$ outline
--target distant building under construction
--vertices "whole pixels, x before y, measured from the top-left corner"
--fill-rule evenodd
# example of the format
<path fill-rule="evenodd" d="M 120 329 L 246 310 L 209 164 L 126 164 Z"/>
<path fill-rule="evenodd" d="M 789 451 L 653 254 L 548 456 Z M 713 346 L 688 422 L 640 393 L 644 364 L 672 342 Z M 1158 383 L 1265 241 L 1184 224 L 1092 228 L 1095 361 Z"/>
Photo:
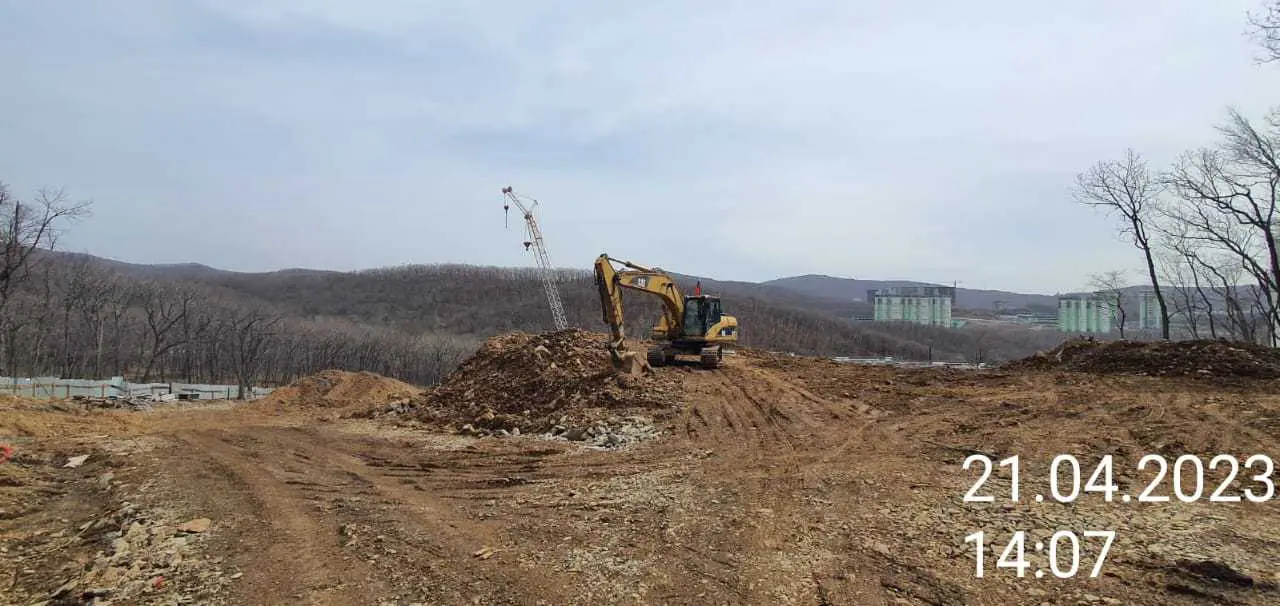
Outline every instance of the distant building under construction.
<path fill-rule="evenodd" d="M 1106 297 L 1096 293 L 1087 293 L 1061 296 L 1058 299 L 1058 321 L 1059 331 L 1070 333 L 1088 333 L 1103 334 L 1110 333 L 1112 329 L 1112 320 L 1115 312 L 1113 302 Z"/>
<path fill-rule="evenodd" d="M 874 321 L 895 321 L 947 327 L 952 327 L 952 308 L 955 297 L 955 288 L 940 286 L 919 286 L 917 287 L 899 287 L 884 289 L 873 289 L 868 291 L 868 300 L 874 304 Z"/>
<path fill-rule="evenodd" d="M 1162 326 L 1159 302 L 1153 290 L 1139 292 L 1135 297 L 1137 308 L 1137 315 L 1138 329 L 1143 330 L 1150 330 L 1157 331 L 1162 329 Z"/>

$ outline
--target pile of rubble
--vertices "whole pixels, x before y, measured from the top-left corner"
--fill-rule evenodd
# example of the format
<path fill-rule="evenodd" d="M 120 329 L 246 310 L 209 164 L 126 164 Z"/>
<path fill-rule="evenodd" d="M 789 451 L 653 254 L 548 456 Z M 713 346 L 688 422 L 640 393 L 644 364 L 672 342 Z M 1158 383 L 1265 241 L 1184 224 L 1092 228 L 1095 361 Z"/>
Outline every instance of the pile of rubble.
<path fill-rule="evenodd" d="M 165 594 L 172 579 L 182 579 L 184 591 L 199 587 L 197 591 L 207 597 L 223 592 L 240 574 L 224 574 L 216 562 L 205 561 L 200 558 L 202 535 L 211 527 L 211 519 L 198 518 L 176 523 L 155 511 L 145 511 L 125 501 L 120 509 L 98 519 L 85 522 L 78 527 L 78 537 L 98 542 L 99 550 L 93 560 L 51 593 L 49 598 L 56 600 L 110 601 L 116 603 L 137 603 L 149 597 Z"/>
<path fill-rule="evenodd" d="M 225 569 L 222 559 L 206 557 L 207 534 L 217 531 L 217 525 L 209 518 L 185 516 L 165 508 L 149 507 L 131 499 L 143 498 L 146 488 L 117 480 L 110 464 L 95 454 L 68 457 L 22 450 L 0 469 L 4 486 L 26 488 L 28 497 L 16 502 L 0 498 L 0 518 L 22 521 L 0 535 L 0 554 L 5 559 L 0 567 L 6 574 L 5 602 L 43 605 L 227 603 L 232 585 L 243 575 Z M 61 487 L 71 484 L 88 485 L 105 506 L 86 516 L 58 518 L 46 512 L 47 505 L 30 496 L 32 491 L 57 497 Z"/>
<path fill-rule="evenodd" d="M 314 375 L 301 378 L 286 386 L 275 390 L 269 395 L 253 402 L 253 407 L 294 410 L 302 408 L 336 408 L 382 406 L 390 404 L 405 403 L 422 392 L 421 388 L 390 378 L 370 372 L 352 372 L 337 370 L 326 370 Z"/>
<path fill-rule="evenodd" d="M 667 413 L 680 402 L 676 378 L 665 372 L 636 376 L 616 373 L 610 365 L 605 336 L 577 329 L 571 329 L 537 335 L 514 333 L 492 338 L 439 385 L 413 400 L 409 411 L 396 408 L 395 412 L 409 412 L 420 421 L 470 434 L 497 435 L 541 434 L 550 438 L 599 442 L 603 446 L 618 446 L 657 433 L 647 415 Z"/>
<path fill-rule="evenodd" d="M 579 426 L 570 425 L 567 417 L 563 417 L 547 431 L 536 435 L 542 439 L 563 441 L 582 442 L 598 448 L 610 449 L 624 446 L 660 436 L 661 432 L 648 417 L 636 415 L 624 417 L 612 416 Z M 470 433 L 480 433 L 484 431 L 470 425 L 464 426 Z M 509 431 L 500 429 L 495 433 L 499 436 L 512 435 Z"/>
<path fill-rule="evenodd" d="M 1226 377 L 1268 379 L 1280 378 L 1280 351 L 1256 344 L 1215 340 L 1161 341 L 1146 342 L 1130 341 L 1101 341 L 1091 338 L 1070 340 L 1053 349 L 1004 365 L 1009 369 L 1034 370 L 1059 370 L 1107 374 L 1124 374 L 1154 376 Z"/>

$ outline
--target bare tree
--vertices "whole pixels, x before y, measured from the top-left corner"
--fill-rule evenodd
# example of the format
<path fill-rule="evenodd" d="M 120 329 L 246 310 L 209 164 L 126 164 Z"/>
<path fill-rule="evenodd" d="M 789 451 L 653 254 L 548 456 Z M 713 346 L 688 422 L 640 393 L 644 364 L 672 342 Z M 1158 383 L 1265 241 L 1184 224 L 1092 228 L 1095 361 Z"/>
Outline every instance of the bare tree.
<path fill-rule="evenodd" d="M 101 304 L 100 292 L 104 276 L 93 266 L 91 258 L 87 256 L 77 256 L 70 259 L 64 259 L 53 272 L 60 281 L 60 295 L 56 305 L 60 314 L 61 334 L 61 342 L 59 347 L 60 367 L 60 377 L 70 377 L 78 355 L 83 355 L 85 347 L 73 345 L 73 340 L 84 337 L 76 322 L 82 319 L 78 314 L 72 315 L 78 310 L 85 310 L 87 316 L 92 317 Z"/>
<path fill-rule="evenodd" d="M 45 188 L 38 191 L 33 201 L 24 203 L 10 192 L 7 185 L 0 181 L 0 213 L 3 217 L 3 222 L 0 226 L 0 307 L 5 302 L 14 285 L 18 284 L 28 276 L 32 265 L 32 255 L 41 249 L 53 249 L 65 223 L 88 214 L 91 203 L 86 201 L 72 201 L 66 190 Z"/>
<path fill-rule="evenodd" d="M 1201 232 L 1193 229 L 1194 221 L 1189 221 L 1179 215 L 1183 209 L 1177 204 L 1162 204 L 1160 208 L 1162 219 L 1153 223 L 1161 235 L 1161 245 L 1166 251 L 1161 264 L 1165 284 L 1173 284 L 1173 306 L 1182 317 L 1191 337 L 1197 339 L 1201 338 L 1201 327 L 1206 327 L 1210 338 L 1219 338 L 1219 324 L 1217 314 L 1218 303 L 1224 300 L 1213 289 L 1215 275 L 1221 275 L 1222 257 L 1221 248 L 1204 239 Z"/>
<path fill-rule="evenodd" d="M 1102 274 L 1092 275 L 1090 284 L 1096 291 L 1112 308 L 1115 315 L 1116 325 L 1121 339 L 1125 339 L 1125 332 L 1128 302 L 1128 296 L 1126 290 L 1125 272 L 1121 270 L 1111 270 Z"/>
<path fill-rule="evenodd" d="M 1280 60 L 1280 1 L 1272 0 L 1262 11 L 1257 13 L 1250 11 L 1248 15 L 1248 32 L 1261 47 L 1264 54 L 1259 60 L 1263 63 L 1268 63 Z"/>
<path fill-rule="evenodd" d="M 1100 162 L 1077 176 L 1075 194 L 1076 199 L 1084 204 L 1118 213 L 1121 219 L 1120 233 L 1131 238 L 1132 242 L 1143 254 L 1146 264 L 1148 277 L 1158 302 L 1161 318 L 1161 334 L 1163 339 L 1169 339 L 1169 313 L 1160 283 L 1148 228 L 1156 209 L 1159 194 L 1161 190 L 1160 183 L 1148 173 L 1146 162 L 1134 150 L 1128 149 L 1123 160 Z"/>
<path fill-rule="evenodd" d="M 109 337 L 112 376 L 123 376 L 128 367 L 125 357 L 126 346 L 134 326 L 138 323 L 137 314 L 131 313 L 136 303 L 142 298 L 144 289 L 121 276 L 117 276 L 110 284 L 104 293 L 105 301 L 105 316 L 111 332 Z"/>
<path fill-rule="evenodd" d="M 52 249 L 66 222 L 88 214 L 90 203 L 73 201 L 63 189 L 40 189 L 32 202 L 24 202 L 11 193 L 7 185 L 0 181 L 0 325 L 7 327 L 0 335 L 11 337 L 21 328 L 22 318 L 8 316 L 6 308 L 14 288 L 28 278 L 33 264 L 33 256 L 40 249 Z M 6 355 L 0 368 L 11 368 L 14 362 L 11 355 Z M 12 344 L 6 343 L 0 346 L 0 351 L 11 353 L 15 350 Z"/>
<path fill-rule="evenodd" d="M 230 338 L 232 360 L 238 387 L 238 399 L 247 399 L 249 392 L 261 371 L 264 351 L 275 336 L 274 329 L 282 319 L 261 306 L 251 306 L 229 311 L 224 318 L 226 333 Z"/>
<path fill-rule="evenodd" d="M 1255 281 L 1264 297 L 1261 307 L 1269 321 L 1268 335 L 1273 345 L 1280 330 L 1280 252 L 1277 248 L 1277 197 L 1280 193 L 1280 154 L 1276 144 L 1280 139 L 1280 116 L 1274 113 L 1268 118 L 1266 130 L 1260 130 L 1236 110 L 1230 110 L 1228 122 L 1218 127 L 1224 139 L 1219 149 L 1203 149 L 1184 154 L 1164 179 L 1183 202 L 1180 210 L 1170 216 L 1188 224 L 1200 239 L 1236 256 Z"/>
<path fill-rule="evenodd" d="M 1204 290 L 1198 273 L 1190 261 L 1171 245 L 1165 245 L 1170 248 L 1158 257 L 1158 265 L 1160 269 L 1162 284 L 1171 285 L 1171 295 L 1169 299 L 1171 323 L 1179 319 L 1193 340 L 1201 338 L 1202 321 L 1207 317 L 1210 336 L 1215 331 L 1211 308 L 1207 309 L 1201 303 Z"/>
<path fill-rule="evenodd" d="M 185 345 L 208 328 L 212 319 L 204 315 L 194 321 L 195 327 L 187 324 L 199 295 L 196 290 L 188 285 L 157 282 L 152 282 L 141 291 L 140 301 L 147 329 L 147 357 L 142 376 L 142 382 L 149 382 L 158 364 L 166 354 L 178 347 Z M 162 365 L 160 372 L 162 379 L 165 373 Z"/>
<path fill-rule="evenodd" d="M 120 287 L 121 277 L 112 273 L 99 269 L 93 278 L 88 281 L 88 290 L 79 311 L 82 319 L 81 323 L 86 333 L 84 336 L 87 349 L 83 356 L 85 362 L 82 372 L 96 379 L 103 376 L 107 321 L 110 312 L 112 299 Z"/>

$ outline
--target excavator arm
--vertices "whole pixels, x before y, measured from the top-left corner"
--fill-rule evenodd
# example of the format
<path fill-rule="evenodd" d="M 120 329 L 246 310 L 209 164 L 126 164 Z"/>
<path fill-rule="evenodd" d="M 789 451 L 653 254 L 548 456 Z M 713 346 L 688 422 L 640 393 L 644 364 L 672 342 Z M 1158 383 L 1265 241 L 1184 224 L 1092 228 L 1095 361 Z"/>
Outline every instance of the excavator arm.
<path fill-rule="evenodd" d="M 677 332 L 684 309 L 684 297 L 671 277 L 659 270 L 612 258 L 602 253 L 595 262 L 596 282 L 601 300 L 604 322 L 609 325 L 611 333 L 609 350 L 612 361 L 618 367 L 626 366 L 635 355 L 625 351 L 625 338 L 622 293 L 623 288 L 647 293 L 656 296 L 662 304 L 663 314 L 658 326 L 654 330 L 654 334 L 671 334 Z M 624 270 L 615 269 L 614 262 L 622 265 Z"/>

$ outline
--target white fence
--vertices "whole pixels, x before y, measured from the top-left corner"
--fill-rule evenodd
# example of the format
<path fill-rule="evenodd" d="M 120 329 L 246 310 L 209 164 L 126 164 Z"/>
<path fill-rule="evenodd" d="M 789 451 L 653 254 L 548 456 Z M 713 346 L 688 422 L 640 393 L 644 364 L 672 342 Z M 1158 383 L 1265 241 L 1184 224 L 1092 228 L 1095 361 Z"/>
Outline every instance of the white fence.
<path fill-rule="evenodd" d="M 80 397 L 115 399 L 147 397 L 166 400 L 237 399 L 239 395 L 239 386 L 227 385 L 177 383 L 129 383 L 122 377 L 114 377 L 108 380 L 66 379 L 55 377 L 0 377 L 0 394 L 52 399 Z M 256 399 L 271 393 L 273 388 L 252 387 L 247 399 Z"/>
<path fill-rule="evenodd" d="M 963 369 L 984 369 L 989 366 L 985 363 L 942 362 L 940 361 L 928 362 L 899 360 L 892 357 L 862 358 L 842 356 L 830 358 L 837 363 L 891 366 L 907 368 L 918 368 L 939 367 Z"/>

